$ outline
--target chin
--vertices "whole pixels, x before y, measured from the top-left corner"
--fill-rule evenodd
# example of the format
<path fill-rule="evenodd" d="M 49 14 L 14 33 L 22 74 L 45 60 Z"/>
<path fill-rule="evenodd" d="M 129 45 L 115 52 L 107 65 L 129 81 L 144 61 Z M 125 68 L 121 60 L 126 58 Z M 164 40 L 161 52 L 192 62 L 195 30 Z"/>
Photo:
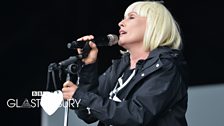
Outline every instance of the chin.
<path fill-rule="evenodd" d="M 118 45 L 125 49 L 127 49 L 126 44 L 122 42 L 118 42 Z"/>
<path fill-rule="evenodd" d="M 119 40 L 118 43 L 119 47 L 120 46 L 124 45 L 124 42 L 123 42 Z"/>

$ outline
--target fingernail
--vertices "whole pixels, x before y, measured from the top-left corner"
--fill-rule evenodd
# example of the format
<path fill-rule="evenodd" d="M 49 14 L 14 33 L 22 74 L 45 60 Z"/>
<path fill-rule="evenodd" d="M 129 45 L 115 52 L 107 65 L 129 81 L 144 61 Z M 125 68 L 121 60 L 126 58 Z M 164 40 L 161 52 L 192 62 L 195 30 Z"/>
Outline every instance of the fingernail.
<path fill-rule="evenodd" d="M 75 41 L 81 41 L 81 38 L 80 38 Z"/>

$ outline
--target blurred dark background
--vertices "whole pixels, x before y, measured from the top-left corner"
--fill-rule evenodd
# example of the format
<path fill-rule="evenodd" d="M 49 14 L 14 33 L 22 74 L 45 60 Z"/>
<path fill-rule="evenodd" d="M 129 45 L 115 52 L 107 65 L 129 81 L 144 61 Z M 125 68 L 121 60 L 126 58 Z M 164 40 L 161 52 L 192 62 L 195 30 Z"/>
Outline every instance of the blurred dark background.
<path fill-rule="evenodd" d="M 18 99 L 18 105 L 26 99 L 39 98 L 37 97 L 32 97 L 32 91 L 40 91 L 45 90 L 47 77 L 47 70 L 49 63 L 58 62 L 67 59 L 69 56 L 77 54 L 74 51 L 67 49 L 67 43 L 84 35 L 92 34 L 98 36 L 109 34 L 109 33 L 118 34 L 119 28 L 117 24 L 123 18 L 123 14 L 127 6 L 135 0 L 99 0 L 97 1 L 91 0 L 22 0 L 18 1 L 14 0 L 1 1 L 1 16 L 0 27 L 1 31 L 0 38 L 1 43 L 0 47 L 1 61 L 1 105 L 0 111 L 6 124 L 11 126 L 18 125 L 26 125 L 41 126 L 40 112 L 40 108 L 35 108 L 31 109 L 27 108 L 20 109 L 16 108 L 9 108 L 6 103 L 9 98 Z M 165 0 L 164 4 L 171 12 L 179 24 L 181 29 L 184 45 L 184 54 L 189 65 L 190 77 L 190 81 L 189 86 L 199 86 L 204 85 L 219 84 L 224 82 L 223 72 L 224 70 L 224 61 L 222 60 L 224 52 L 222 35 L 223 25 L 223 8 L 220 0 L 215 2 L 207 1 L 193 1 Z M 113 47 L 100 47 L 99 60 L 99 72 L 103 72 L 110 64 L 112 59 L 118 58 L 120 47 L 115 46 Z"/>

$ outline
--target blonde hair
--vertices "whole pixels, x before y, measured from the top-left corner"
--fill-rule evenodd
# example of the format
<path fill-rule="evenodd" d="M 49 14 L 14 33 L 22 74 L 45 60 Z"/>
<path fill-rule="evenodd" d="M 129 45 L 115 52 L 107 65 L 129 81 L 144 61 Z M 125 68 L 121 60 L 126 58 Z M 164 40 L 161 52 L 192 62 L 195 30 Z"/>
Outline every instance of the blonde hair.
<path fill-rule="evenodd" d="M 130 5 L 126 10 L 124 15 L 126 16 L 131 12 L 135 12 L 140 16 L 147 17 L 146 29 L 145 31 L 143 43 L 145 50 L 149 50 L 151 51 L 155 49 L 160 46 L 167 46 L 174 49 L 180 49 L 182 45 L 180 33 L 179 28 L 179 26 L 169 11 L 164 5 L 159 2 L 153 1 L 139 1 Z"/>

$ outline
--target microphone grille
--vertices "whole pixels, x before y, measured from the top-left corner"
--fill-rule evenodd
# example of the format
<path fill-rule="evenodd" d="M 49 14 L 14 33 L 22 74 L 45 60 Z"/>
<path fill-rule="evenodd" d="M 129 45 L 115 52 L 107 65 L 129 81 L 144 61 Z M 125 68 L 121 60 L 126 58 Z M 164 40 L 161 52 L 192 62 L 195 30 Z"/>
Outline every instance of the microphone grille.
<path fill-rule="evenodd" d="M 112 46 L 118 43 L 118 39 L 119 40 L 117 35 L 113 34 L 108 34 L 107 36 L 109 40 L 109 44 L 107 45 Z"/>

